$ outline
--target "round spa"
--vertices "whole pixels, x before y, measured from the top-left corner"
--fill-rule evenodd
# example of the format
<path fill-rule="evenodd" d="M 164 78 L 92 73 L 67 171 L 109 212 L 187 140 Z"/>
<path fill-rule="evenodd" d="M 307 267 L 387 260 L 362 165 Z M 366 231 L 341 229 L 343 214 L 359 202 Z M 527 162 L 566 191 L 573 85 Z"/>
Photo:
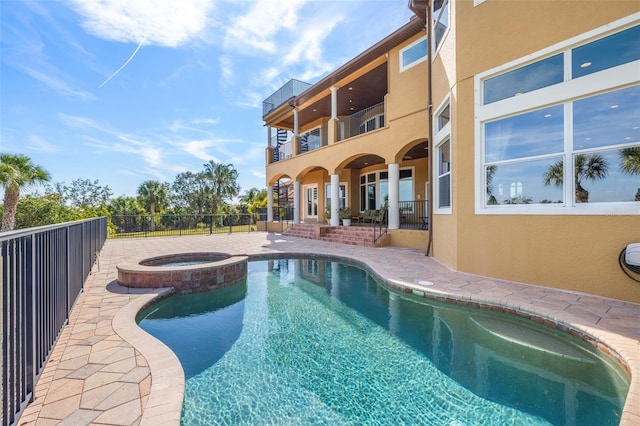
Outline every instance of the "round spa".
<path fill-rule="evenodd" d="M 172 287 L 180 294 L 203 292 L 231 285 L 246 277 L 247 271 L 247 256 L 233 256 L 227 253 L 211 252 L 195 252 L 193 253 L 177 253 L 127 262 L 117 266 L 119 284 L 131 288 L 159 288 Z"/>

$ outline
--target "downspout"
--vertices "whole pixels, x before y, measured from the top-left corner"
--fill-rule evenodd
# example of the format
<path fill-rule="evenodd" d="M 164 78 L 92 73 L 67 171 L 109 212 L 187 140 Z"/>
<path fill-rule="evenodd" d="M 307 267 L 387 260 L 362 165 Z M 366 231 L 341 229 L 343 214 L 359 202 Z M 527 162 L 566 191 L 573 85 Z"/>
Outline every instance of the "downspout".
<path fill-rule="evenodd" d="M 433 52 L 432 29 L 432 11 L 431 4 L 432 0 L 426 1 L 426 21 L 427 31 L 428 53 L 427 67 L 428 91 L 428 96 L 427 100 L 428 106 L 428 166 L 429 191 L 428 214 L 429 219 L 428 234 L 428 243 L 426 249 L 425 255 L 430 257 L 431 253 L 433 240 L 433 210 L 434 196 L 433 167 L 433 156 L 435 151 L 433 145 L 433 130 L 432 126 L 433 122 L 432 87 L 432 70 Z"/>

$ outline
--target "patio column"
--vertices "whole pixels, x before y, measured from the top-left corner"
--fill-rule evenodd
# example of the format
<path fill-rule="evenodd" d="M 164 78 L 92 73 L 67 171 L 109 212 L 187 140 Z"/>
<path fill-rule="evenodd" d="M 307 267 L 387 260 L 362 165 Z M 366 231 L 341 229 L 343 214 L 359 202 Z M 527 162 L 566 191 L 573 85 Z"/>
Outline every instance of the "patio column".
<path fill-rule="evenodd" d="M 267 212 L 267 222 L 273 222 L 273 186 L 268 186 L 267 189 L 267 197 L 268 201 Z"/>
<path fill-rule="evenodd" d="M 330 86 L 331 98 L 331 118 L 332 120 L 337 119 L 337 102 L 338 104 L 337 93 L 338 89 L 336 86 L 332 86 L 331 88 Z"/>
<path fill-rule="evenodd" d="M 399 203 L 399 164 L 393 163 L 388 165 L 388 225 L 389 229 L 398 229 L 400 220 Z"/>
<path fill-rule="evenodd" d="M 336 174 L 331 174 L 331 217 L 330 224 L 333 226 L 338 226 L 340 218 L 339 217 L 339 189 L 340 175 Z"/>
<path fill-rule="evenodd" d="M 299 136 L 299 118 L 298 109 L 294 109 L 293 112 L 294 124 L 294 128 L 293 130 L 294 136 Z"/>
<path fill-rule="evenodd" d="M 293 196 L 294 200 L 294 214 L 293 221 L 296 225 L 300 223 L 300 213 L 301 203 L 300 199 L 301 191 L 301 182 L 296 180 L 295 182 L 294 180 L 294 192 Z"/>

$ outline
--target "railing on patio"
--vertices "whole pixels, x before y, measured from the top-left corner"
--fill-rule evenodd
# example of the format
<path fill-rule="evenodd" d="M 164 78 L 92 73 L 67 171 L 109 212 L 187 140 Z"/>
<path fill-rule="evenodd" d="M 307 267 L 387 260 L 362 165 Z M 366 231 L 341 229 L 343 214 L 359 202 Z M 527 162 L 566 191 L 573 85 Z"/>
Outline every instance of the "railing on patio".
<path fill-rule="evenodd" d="M 214 214 L 192 215 L 155 215 L 153 222 L 149 215 L 112 215 L 108 234 L 108 238 L 124 238 L 191 235 L 242 232 L 248 232 L 255 231 L 256 215 L 248 213 L 244 214 Z"/>
<path fill-rule="evenodd" d="M 428 230 L 429 224 L 429 218 L 428 201 L 424 200 L 415 200 L 411 201 L 399 201 L 400 217 L 400 229 L 409 229 Z"/>
<path fill-rule="evenodd" d="M 338 121 L 338 136 L 337 140 L 340 141 L 368 132 L 381 128 L 385 126 L 384 107 L 385 107 L 384 102 L 380 103 L 355 113 Z"/>
<path fill-rule="evenodd" d="M 388 209 L 384 209 L 379 212 L 382 214 L 382 220 L 373 223 L 374 230 L 373 235 L 373 240 L 374 244 L 383 236 L 387 234 L 388 230 Z"/>
<path fill-rule="evenodd" d="M 99 218 L 9 232 L 0 234 L 0 272 L 2 279 L 0 298 L 2 305 L 2 422 L 3 426 L 16 424 L 25 407 L 32 401 L 35 385 L 76 300 L 106 239 L 107 218 Z"/>
<path fill-rule="evenodd" d="M 273 222 L 279 222 L 281 226 L 281 232 L 288 228 L 292 225 L 293 221 L 294 214 L 294 210 L 293 206 L 288 206 L 284 207 L 273 207 Z M 268 208 L 259 208 L 256 214 L 258 220 L 267 222 L 267 216 Z"/>

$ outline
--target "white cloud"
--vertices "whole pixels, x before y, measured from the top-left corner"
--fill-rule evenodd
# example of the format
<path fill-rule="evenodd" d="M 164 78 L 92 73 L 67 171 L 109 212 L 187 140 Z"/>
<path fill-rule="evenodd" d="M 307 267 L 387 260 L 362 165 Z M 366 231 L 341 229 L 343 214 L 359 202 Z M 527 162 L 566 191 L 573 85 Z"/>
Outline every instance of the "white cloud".
<path fill-rule="evenodd" d="M 246 45 L 258 50 L 270 53 L 276 52 L 277 48 L 272 38 L 282 29 L 297 30 L 298 18 L 298 11 L 310 0 L 256 0 L 247 14 L 239 17 L 228 26 L 224 44 L 229 46 Z"/>
<path fill-rule="evenodd" d="M 208 21 L 208 17 L 214 7 L 214 2 L 210 0 L 192 0 L 170 1 L 142 0 L 70 0 L 72 7 L 84 20 L 81 24 L 86 31 L 97 37 L 110 41 L 139 43 L 144 39 L 147 44 L 171 47 L 175 47 L 186 43 L 200 36 L 206 28 Z"/>
<path fill-rule="evenodd" d="M 206 162 L 212 160 L 215 162 L 220 162 L 217 158 L 209 153 L 207 149 L 212 147 L 216 145 L 216 141 L 206 140 L 198 140 L 194 141 L 184 142 L 178 144 L 183 151 L 197 158 Z"/>
<path fill-rule="evenodd" d="M 72 96 L 87 100 L 96 98 L 91 93 L 84 91 L 74 89 L 61 78 L 31 67 L 22 65 L 17 66 L 28 75 L 44 84 L 50 88 L 66 96 Z"/>
<path fill-rule="evenodd" d="M 230 55 L 222 55 L 219 59 L 220 66 L 221 70 L 221 74 L 222 84 L 225 85 L 231 83 L 234 75 L 232 61 Z"/>
<path fill-rule="evenodd" d="M 57 146 L 51 143 L 36 135 L 33 135 L 29 137 L 27 144 L 27 148 L 33 151 L 44 153 L 51 153 L 58 152 L 61 150 Z"/>

